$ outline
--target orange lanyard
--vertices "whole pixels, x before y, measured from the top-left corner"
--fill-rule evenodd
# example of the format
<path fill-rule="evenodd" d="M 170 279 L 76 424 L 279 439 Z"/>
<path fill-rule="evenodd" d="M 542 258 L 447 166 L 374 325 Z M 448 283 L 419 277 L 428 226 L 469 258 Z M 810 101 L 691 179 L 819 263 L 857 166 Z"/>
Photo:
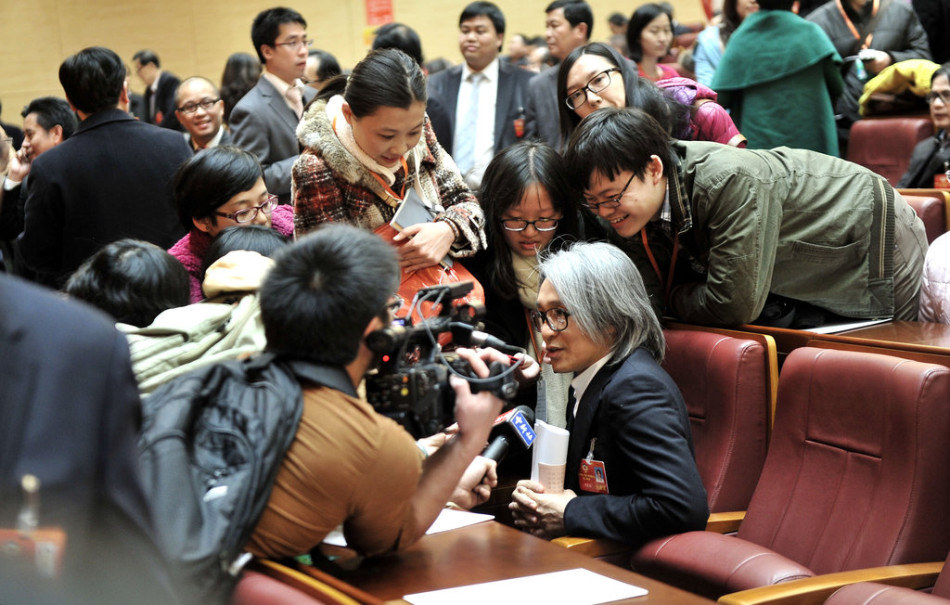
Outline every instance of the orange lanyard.
<path fill-rule="evenodd" d="M 842 17 L 845 23 L 851 32 L 855 39 L 860 40 L 861 36 L 857 29 L 845 11 L 842 4 L 842 0 L 837 0 L 837 6 Z M 873 32 L 869 32 L 866 37 L 861 47 L 863 49 L 869 48 L 873 37 Z M 873 0 L 872 11 L 871 15 L 873 20 L 879 9 L 879 0 Z"/>
<path fill-rule="evenodd" d="M 409 177 L 408 170 L 408 165 L 404 157 L 400 157 L 400 162 L 404 172 L 404 179 L 400 193 L 398 197 L 385 180 L 375 172 L 369 171 L 371 175 L 375 178 L 389 195 L 393 198 L 394 202 L 393 206 L 398 205 L 398 202 L 404 199 L 406 183 Z M 331 126 L 336 134 L 336 118 L 334 118 Z"/>
<path fill-rule="evenodd" d="M 668 305 L 669 301 L 678 253 L 679 245 L 678 246 L 679 232 L 674 236 L 673 251 L 664 291 L 664 305 Z M 664 279 L 661 271 L 649 245 L 645 227 L 640 232 L 642 241 L 649 260 L 661 284 L 663 284 Z"/>
<path fill-rule="evenodd" d="M 400 157 L 400 161 L 405 174 L 400 193 L 397 197 L 395 193 L 381 176 L 374 172 L 370 171 L 370 173 L 380 184 L 388 194 L 396 200 L 400 200 L 404 199 L 406 183 L 409 177 L 408 172 L 408 166 L 405 158 Z"/>

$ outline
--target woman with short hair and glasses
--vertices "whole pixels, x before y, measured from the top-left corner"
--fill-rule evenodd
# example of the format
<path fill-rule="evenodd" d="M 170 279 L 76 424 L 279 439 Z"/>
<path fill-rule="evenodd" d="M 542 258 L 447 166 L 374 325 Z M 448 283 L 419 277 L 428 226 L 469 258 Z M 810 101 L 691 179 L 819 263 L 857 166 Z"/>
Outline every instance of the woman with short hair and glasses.
<path fill-rule="evenodd" d="M 714 91 L 689 79 L 677 77 L 661 81 L 656 85 L 638 75 L 636 64 L 628 60 L 607 44 L 596 42 L 578 47 L 568 55 L 559 68 L 557 84 L 562 140 L 567 141 L 582 119 L 601 107 L 638 107 L 655 118 L 675 139 L 712 141 L 744 148 L 746 141 L 726 111 L 716 102 L 717 96 Z"/>
<path fill-rule="evenodd" d="M 566 534 L 613 539 L 637 546 L 657 537 L 704 528 L 708 515 L 707 497 L 696 466 L 686 406 L 675 383 L 659 365 L 666 347 L 660 323 L 653 312 L 639 271 L 622 250 L 606 243 L 580 243 L 544 256 L 540 264 L 541 285 L 532 318 L 544 341 L 543 360 L 560 373 L 573 373 L 572 387 L 576 398 L 567 414 L 570 433 L 563 493 L 549 493 L 542 484 L 528 480 L 518 482 L 510 506 L 516 525 L 540 537 L 551 538 Z"/>
<path fill-rule="evenodd" d="M 947 186 L 942 177 L 950 168 L 950 137 L 947 132 L 950 127 L 950 67 L 941 67 L 932 74 L 930 90 L 927 97 L 932 121 L 937 132 L 934 136 L 918 143 L 911 156 L 908 168 L 897 184 L 898 188 L 942 188 Z"/>
<path fill-rule="evenodd" d="M 506 148 L 495 157 L 485 171 L 478 196 L 486 221 L 487 248 L 465 263 L 484 287 L 486 299 L 485 330 L 509 344 L 525 348 L 535 359 L 540 360 L 540 335 L 532 328 L 527 314 L 534 309 L 539 285 L 537 275 L 538 254 L 549 249 L 557 249 L 579 237 L 577 209 L 572 202 L 574 195 L 566 179 L 566 168 L 560 155 L 548 145 L 540 142 L 521 142 Z M 548 366 L 542 368 L 542 380 L 538 389 L 524 389 L 516 402 L 535 408 L 536 417 L 563 428 L 569 379 L 554 375 Z"/>
<path fill-rule="evenodd" d="M 271 228 L 284 236 L 293 237 L 293 207 L 286 205 L 277 205 L 277 196 L 268 193 L 259 161 L 255 156 L 235 146 L 225 145 L 201 151 L 182 165 L 174 177 L 174 194 L 181 224 L 188 230 L 187 234 L 167 251 L 184 265 L 190 276 L 191 302 L 203 301 L 201 283 L 204 257 L 214 238 L 224 229 L 234 226 L 260 225 Z"/>

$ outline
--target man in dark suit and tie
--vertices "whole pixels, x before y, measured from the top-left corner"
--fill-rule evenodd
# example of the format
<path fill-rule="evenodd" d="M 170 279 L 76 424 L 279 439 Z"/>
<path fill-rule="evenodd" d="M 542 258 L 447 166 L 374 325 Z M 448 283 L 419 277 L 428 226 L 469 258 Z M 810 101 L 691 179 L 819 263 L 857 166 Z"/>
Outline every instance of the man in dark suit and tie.
<path fill-rule="evenodd" d="M 146 85 L 144 96 L 144 106 L 146 122 L 168 128 L 181 130 L 181 126 L 178 122 L 175 111 L 176 92 L 180 83 L 179 78 L 171 73 L 160 69 L 160 59 L 154 51 L 143 49 L 133 55 L 133 67 L 137 75 Z"/>
<path fill-rule="evenodd" d="M 550 55 L 559 62 L 564 60 L 573 50 L 589 41 L 593 25 L 593 17 L 591 8 L 586 2 L 574 0 L 556 0 L 546 7 L 546 31 L 545 38 Z M 526 108 L 526 129 L 528 138 L 541 140 L 557 148 L 561 147 L 559 121 L 559 102 L 557 92 L 558 65 L 545 69 L 531 82 Z"/>
<path fill-rule="evenodd" d="M 258 14 L 252 25 L 252 41 L 265 70 L 258 82 L 236 105 L 230 115 L 231 134 L 235 144 L 258 157 L 264 169 L 264 178 L 269 192 L 278 195 L 281 203 L 290 203 L 291 170 L 300 150 L 295 132 L 304 106 L 316 95 L 316 91 L 302 84 L 298 79 L 304 75 L 311 41 L 306 35 L 306 21 L 299 13 L 291 9 L 279 7 L 266 10 Z"/>
<path fill-rule="evenodd" d="M 440 99 L 449 110 L 454 130 L 452 155 L 469 186 L 477 190 L 486 167 L 498 152 L 521 139 L 525 133 L 525 109 L 529 82 L 535 74 L 498 60 L 505 34 L 505 19 L 499 8 L 491 2 L 479 1 L 467 5 L 459 18 L 459 46 L 466 63 L 432 75 L 429 81 L 431 95 Z"/>
<path fill-rule="evenodd" d="M 103 314 L 14 277 L 0 274 L 0 348 L 5 358 L 0 367 L 0 532 L 4 532 L 4 542 L 16 531 L 17 541 L 28 547 L 33 529 L 57 528 L 65 533 L 65 546 L 56 578 L 47 577 L 53 557 L 20 557 L 8 549 L 0 555 L 0 600 L 7 604 L 60 603 L 175 603 L 160 554 L 154 542 L 149 506 L 139 482 L 135 445 L 141 419 L 141 407 L 125 338 Z M 37 492 L 39 508 L 30 508 L 24 497 L 23 484 Z"/>
<path fill-rule="evenodd" d="M 193 155 L 181 134 L 136 120 L 118 106 L 128 104 L 128 87 L 124 65 L 116 53 L 104 47 L 89 47 L 67 58 L 60 67 L 59 78 L 68 100 L 80 119 L 79 129 L 67 140 L 44 153 L 34 161 L 30 173 L 30 186 L 24 209 L 24 228 L 17 241 L 19 257 L 39 282 L 58 288 L 85 259 L 110 242 L 127 237 L 145 240 L 167 249 L 183 235 L 172 194 L 172 178 L 179 165 Z"/>

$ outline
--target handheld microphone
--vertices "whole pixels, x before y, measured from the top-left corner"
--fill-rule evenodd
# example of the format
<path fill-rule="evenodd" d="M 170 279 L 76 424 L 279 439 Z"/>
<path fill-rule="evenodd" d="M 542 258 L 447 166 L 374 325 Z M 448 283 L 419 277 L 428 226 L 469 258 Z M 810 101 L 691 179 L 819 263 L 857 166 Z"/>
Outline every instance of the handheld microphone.
<path fill-rule="evenodd" d="M 534 420 L 534 412 L 528 406 L 520 405 L 499 416 L 492 427 L 489 437 L 489 444 L 483 452 L 481 456 L 500 462 L 512 449 L 515 453 L 528 450 L 535 440 L 535 434 L 532 428 Z"/>

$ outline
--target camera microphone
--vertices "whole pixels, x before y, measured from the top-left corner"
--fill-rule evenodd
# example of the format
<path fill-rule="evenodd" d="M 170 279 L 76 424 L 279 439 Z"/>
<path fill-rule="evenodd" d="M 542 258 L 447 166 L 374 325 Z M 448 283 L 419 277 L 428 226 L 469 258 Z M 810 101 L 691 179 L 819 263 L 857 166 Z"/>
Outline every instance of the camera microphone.
<path fill-rule="evenodd" d="M 511 349 L 512 347 L 500 339 L 482 331 L 478 330 L 472 325 L 461 322 L 451 322 L 450 326 L 454 342 L 460 345 L 468 347 L 490 347 L 501 350 Z"/>
<path fill-rule="evenodd" d="M 534 421 L 534 412 L 528 406 L 520 405 L 499 416 L 494 423 L 489 436 L 489 444 L 481 454 L 484 457 L 500 462 L 511 451 L 518 453 L 528 450 L 535 440 L 535 434 L 532 428 Z"/>

